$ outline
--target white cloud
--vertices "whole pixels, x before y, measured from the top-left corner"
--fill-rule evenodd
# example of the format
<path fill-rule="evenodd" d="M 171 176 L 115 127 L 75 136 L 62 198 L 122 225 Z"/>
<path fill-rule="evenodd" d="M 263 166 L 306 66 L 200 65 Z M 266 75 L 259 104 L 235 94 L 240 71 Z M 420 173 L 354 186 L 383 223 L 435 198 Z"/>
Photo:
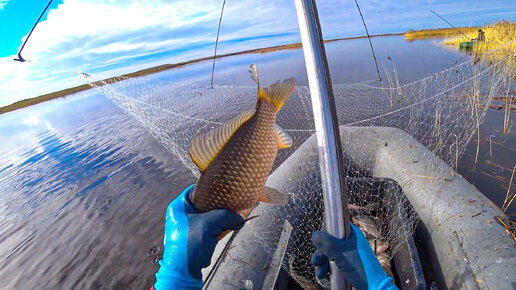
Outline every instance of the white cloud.
<path fill-rule="evenodd" d="M 0 58 L 0 106 L 19 100 L 80 84 L 83 80 L 77 76 L 79 71 L 110 76 L 168 62 L 178 62 L 211 54 L 216 33 L 221 5 L 221 1 L 209 0 L 184 1 L 172 0 L 132 0 L 124 1 L 102 0 L 66 0 L 56 8 L 49 11 L 47 19 L 39 24 L 21 55 L 32 62 L 19 63 L 11 61 L 13 57 Z M 294 0 L 249 0 L 245 1 L 227 1 L 222 24 L 219 51 L 222 53 L 299 41 Z M 431 9 L 449 14 L 457 13 L 454 22 L 455 26 L 466 25 L 478 20 L 479 10 L 483 17 L 503 12 L 480 0 L 458 1 L 452 3 L 442 0 L 437 1 L 417 0 L 410 5 L 397 1 L 370 0 L 360 4 L 371 33 L 399 32 L 414 28 L 446 26 L 427 10 Z M 326 38 L 364 35 L 363 26 L 353 2 L 336 0 L 320 0 L 318 6 L 324 34 Z M 503 0 L 496 7 L 506 6 L 504 11 L 515 11 L 516 6 L 508 0 Z M 470 15 L 463 14 L 463 7 L 470 9 Z M 0 0 L 0 7 L 8 1 Z"/>
<path fill-rule="evenodd" d="M 113 4 L 108 1 L 65 0 L 57 9 L 49 12 L 47 20 L 40 23 L 37 28 L 37 32 L 32 35 L 29 46 L 25 49 L 25 54 L 37 60 L 63 44 L 72 44 L 76 40 L 80 46 L 88 46 L 89 42 L 108 39 L 115 42 L 106 42 L 105 45 L 116 45 L 118 35 L 127 34 L 128 39 L 133 31 L 140 31 L 146 28 L 169 26 L 177 28 L 189 21 L 181 21 L 191 16 L 196 9 L 189 1 L 185 1 L 180 6 L 178 2 L 163 5 L 163 1 L 136 1 Z M 203 5 L 204 9 L 209 9 L 209 5 Z"/>
<path fill-rule="evenodd" d="M 7 3 L 9 0 L 0 0 L 0 10 L 4 8 L 4 7 Z"/>
<path fill-rule="evenodd" d="M 81 80 L 76 78 L 77 71 L 96 72 L 103 70 L 111 70 L 119 72 L 121 66 L 141 66 L 146 56 L 163 53 L 167 60 L 182 61 L 181 56 L 199 57 L 206 56 L 214 41 L 221 3 L 217 1 L 133 1 L 119 2 L 96 0 L 66 0 L 56 9 L 49 11 L 47 19 L 39 24 L 22 53 L 23 57 L 31 62 L 19 63 L 11 61 L 13 57 L 0 58 L 0 83 L 9 84 L 0 88 L 0 106 L 23 98 L 32 97 L 66 87 Z M 220 47 L 221 51 L 233 51 L 238 49 L 235 45 L 225 46 L 223 41 L 230 41 L 245 37 L 253 37 L 277 32 L 279 20 L 272 12 L 274 5 L 266 9 L 260 9 L 261 2 L 257 0 L 244 3 L 234 2 L 226 6 Z M 287 29 L 296 33 L 295 13 L 291 9 Z M 60 76 L 59 82 L 50 83 L 49 79 Z M 280 6 L 277 12 L 281 15 L 285 15 L 285 9 Z M 258 12 L 251 7 L 257 7 Z"/>

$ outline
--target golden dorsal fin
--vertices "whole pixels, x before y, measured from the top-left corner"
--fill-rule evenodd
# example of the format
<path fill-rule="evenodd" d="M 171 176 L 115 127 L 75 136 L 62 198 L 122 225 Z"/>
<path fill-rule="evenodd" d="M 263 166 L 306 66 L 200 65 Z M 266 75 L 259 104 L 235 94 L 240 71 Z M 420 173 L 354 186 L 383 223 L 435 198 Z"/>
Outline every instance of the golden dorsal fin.
<path fill-rule="evenodd" d="M 292 146 L 293 142 L 291 138 L 280 126 L 276 124 L 275 126 L 276 138 L 278 146 L 278 148 L 282 149 L 283 148 L 288 148 Z"/>
<path fill-rule="evenodd" d="M 190 151 L 190 155 L 193 161 L 199 168 L 201 172 L 204 172 L 209 165 L 222 149 L 227 142 L 231 137 L 240 127 L 244 123 L 254 115 L 256 109 L 250 109 L 239 114 L 225 123 L 214 129 L 193 139 Z"/>

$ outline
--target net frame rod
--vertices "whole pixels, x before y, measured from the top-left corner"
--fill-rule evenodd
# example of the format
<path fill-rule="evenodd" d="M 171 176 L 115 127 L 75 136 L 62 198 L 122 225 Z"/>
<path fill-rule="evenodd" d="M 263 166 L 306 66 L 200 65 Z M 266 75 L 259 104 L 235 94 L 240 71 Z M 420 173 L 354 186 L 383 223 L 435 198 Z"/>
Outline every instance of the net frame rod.
<path fill-rule="evenodd" d="M 346 237 L 350 230 L 349 225 L 349 213 L 347 208 L 348 200 L 346 186 L 343 171 L 343 161 L 335 102 L 328 65 L 325 52 L 321 28 L 318 16 L 315 0 L 295 0 L 301 38 L 311 96 L 320 164 L 323 196 L 325 209 L 326 228 L 329 234 L 341 239 Z M 332 271 L 331 282 L 331 289 L 346 289 L 346 283 L 344 278 L 333 261 L 330 265 Z"/>
<path fill-rule="evenodd" d="M 214 75 L 215 66 L 217 55 L 217 51 L 219 39 L 221 24 L 224 10 L 225 6 L 226 0 L 223 0 L 220 17 L 219 20 L 217 33 L 215 45 L 214 50 L 213 62 L 212 67 L 211 76 L 211 80 L 210 85 L 211 83 L 211 89 L 213 89 L 213 85 Z"/>
<path fill-rule="evenodd" d="M 23 43 L 17 54 L 18 58 L 17 60 L 16 58 L 13 60 L 21 62 L 27 61 L 21 56 L 21 53 L 23 50 L 27 42 L 34 30 L 45 13 L 49 7 L 53 0 L 50 0 L 40 15 L 28 34 Z"/>
<path fill-rule="evenodd" d="M 355 0 L 355 3 L 356 5 L 361 18 L 367 35 L 370 46 L 374 60 L 378 76 L 379 81 L 382 81 L 376 57 L 374 50 L 369 32 L 365 21 L 360 8 L 357 0 Z"/>

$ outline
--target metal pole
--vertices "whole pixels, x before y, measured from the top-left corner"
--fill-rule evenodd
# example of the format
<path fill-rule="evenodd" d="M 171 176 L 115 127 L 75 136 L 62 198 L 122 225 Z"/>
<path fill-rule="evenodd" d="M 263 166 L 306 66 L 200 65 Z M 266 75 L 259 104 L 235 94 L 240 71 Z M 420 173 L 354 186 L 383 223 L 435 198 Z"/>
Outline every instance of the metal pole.
<path fill-rule="evenodd" d="M 20 49 L 18 52 L 18 59 L 13 59 L 16 61 L 24 62 L 25 60 L 21 55 L 21 53 L 25 46 L 32 33 L 39 22 L 46 11 L 49 7 L 53 0 L 50 0 L 42 12 L 34 25 L 27 36 Z"/>
<path fill-rule="evenodd" d="M 355 0 L 355 3 L 357 7 L 359 13 L 363 23 L 368 39 L 372 53 L 374 59 L 377 72 L 379 79 L 379 81 L 382 81 L 376 57 L 373 46 L 372 44 L 370 35 L 368 31 L 366 23 L 363 16 L 357 0 Z"/>
<path fill-rule="evenodd" d="M 213 61 L 211 75 L 211 89 L 213 89 L 214 71 L 215 67 L 217 50 L 219 38 L 220 31 L 223 14 L 226 0 L 223 0 L 221 12 L 219 20 L 217 33 L 215 46 L 214 51 Z"/>
<path fill-rule="evenodd" d="M 344 176 L 342 169 L 343 161 L 335 104 L 329 71 L 315 0 L 295 0 L 302 43 L 311 95 L 319 157 L 325 209 L 326 226 L 329 234 L 339 238 L 345 238 L 349 232 L 349 214 L 347 208 L 348 201 Z M 333 261 L 330 265 L 332 270 L 331 289 L 345 289 L 346 282 Z"/>

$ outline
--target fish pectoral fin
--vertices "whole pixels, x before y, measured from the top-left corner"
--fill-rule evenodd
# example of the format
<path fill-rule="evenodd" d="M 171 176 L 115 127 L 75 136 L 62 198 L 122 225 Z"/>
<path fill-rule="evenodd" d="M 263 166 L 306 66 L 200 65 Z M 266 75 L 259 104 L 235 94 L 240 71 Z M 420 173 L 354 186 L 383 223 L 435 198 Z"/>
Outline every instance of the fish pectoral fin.
<path fill-rule="evenodd" d="M 271 204 L 278 205 L 284 205 L 288 203 L 288 196 L 282 193 L 275 189 L 265 186 L 259 201 Z"/>
<path fill-rule="evenodd" d="M 244 123 L 252 117 L 256 110 L 254 109 L 250 109 L 239 114 L 230 120 L 211 131 L 196 137 L 192 141 L 190 152 L 191 159 L 199 168 L 203 173 L 206 169 L 219 153 L 227 142 L 240 127 Z"/>
<path fill-rule="evenodd" d="M 291 147 L 293 143 L 292 139 L 280 126 L 276 124 L 275 127 L 276 138 L 279 149 L 287 148 Z"/>

